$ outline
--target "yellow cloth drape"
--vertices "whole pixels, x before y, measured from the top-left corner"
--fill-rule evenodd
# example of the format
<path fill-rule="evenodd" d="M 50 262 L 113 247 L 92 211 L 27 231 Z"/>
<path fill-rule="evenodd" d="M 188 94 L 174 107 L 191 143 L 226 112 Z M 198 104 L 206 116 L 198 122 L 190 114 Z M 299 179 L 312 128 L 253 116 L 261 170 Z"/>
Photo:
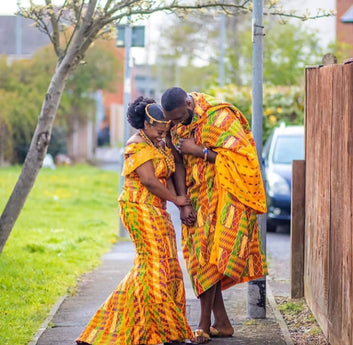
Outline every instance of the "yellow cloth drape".
<path fill-rule="evenodd" d="M 261 242 L 261 237 L 256 216 L 257 214 L 266 212 L 266 199 L 255 145 L 250 128 L 247 121 L 243 115 L 236 107 L 203 94 L 191 93 L 195 105 L 193 118 L 191 124 L 175 126 L 171 131 L 173 144 L 178 145 L 180 139 L 193 137 L 197 145 L 202 146 L 217 152 L 217 157 L 214 164 L 197 157 L 187 154 L 183 155 L 186 172 L 186 180 L 187 190 L 197 213 L 197 220 L 194 226 L 190 227 L 183 226 L 183 252 L 195 293 L 199 295 L 221 280 L 222 290 L 236 284 L 259 278 L 267 274 L 267 265 Z"/>

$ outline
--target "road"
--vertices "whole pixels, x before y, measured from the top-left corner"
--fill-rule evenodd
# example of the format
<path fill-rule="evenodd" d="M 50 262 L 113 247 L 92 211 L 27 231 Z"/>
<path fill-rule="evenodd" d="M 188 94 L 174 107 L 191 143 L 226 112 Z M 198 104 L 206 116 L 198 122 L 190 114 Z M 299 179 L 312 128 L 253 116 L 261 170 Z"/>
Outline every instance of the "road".
<path fill-rule="evenodd" d="M 287 231 L 277 232 L 275 233 L 271 232 L 267 233 L 267 260 L 269 268 L 269 274 L 267 278 L 267 281 L 271 288 L 272 292 L 274 296 L 284 296 L 286 297 L 290 295 L 290 234 L 288 230 Z"/>

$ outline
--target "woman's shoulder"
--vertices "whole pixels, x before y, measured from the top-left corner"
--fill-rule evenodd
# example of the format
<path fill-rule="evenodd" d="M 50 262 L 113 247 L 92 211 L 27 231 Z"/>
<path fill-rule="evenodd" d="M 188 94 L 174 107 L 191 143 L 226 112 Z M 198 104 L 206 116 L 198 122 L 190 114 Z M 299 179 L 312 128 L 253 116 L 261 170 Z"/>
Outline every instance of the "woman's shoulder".
<path fill-rule="evenodd" d="M 132 153 L 136 153 L 141 151 L 145 152 L 147 149 L 149 152 L 150 147 L 138 133 L 136 133 L 128 139 L 128 140 L 125 147 L 125 153 L 132 154 Z"/>
<path fill-rule="evenodd" d="M 130 137 L 127 142 L 127 145 L 143 143 L 145 143 L 144 139 L 138 134 L 140 133 L 136 133 Z"/>

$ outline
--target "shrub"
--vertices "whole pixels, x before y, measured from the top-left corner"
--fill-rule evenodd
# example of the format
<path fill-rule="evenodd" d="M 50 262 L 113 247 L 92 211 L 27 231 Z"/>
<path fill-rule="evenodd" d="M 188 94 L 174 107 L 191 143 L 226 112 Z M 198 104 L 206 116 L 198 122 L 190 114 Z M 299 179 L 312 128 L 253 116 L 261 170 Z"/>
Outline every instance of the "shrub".
<path fill-rule="evenodd" d="M 288 125 L 304 125 L 304 90 L 298 86 L 266 86 L 265 84 L 263 92 L 263 142 L 267 139 L 274 127 L 278 126 L 282 122 Z M 251 125 L 252 107 L 252 91 L 249 86 L 239 87 L 233 84 L 229 84 L 221 88 L 217 87 L 211 88 L 208 92 L 209 94 L 226 101 L 234 105 L 245 115 Z"/>

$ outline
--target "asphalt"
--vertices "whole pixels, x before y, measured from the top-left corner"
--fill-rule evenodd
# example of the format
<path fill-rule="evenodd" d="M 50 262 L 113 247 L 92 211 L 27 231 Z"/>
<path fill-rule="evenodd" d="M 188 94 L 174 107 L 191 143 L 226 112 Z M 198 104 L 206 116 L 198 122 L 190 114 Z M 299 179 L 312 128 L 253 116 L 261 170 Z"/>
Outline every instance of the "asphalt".
<path fill-rule="evenodd" d="M 74 345 L 76 339 L 99 307 L 116 287 L 132 266 L 134 254 L 134 247 L 130 241 L 126 240 L 115 244 L 110 252 L 103 256 L 101 265 L 96 269 L 82 276 L 78 282 L 77 293 L 72 296 L 63 296 L 52 309 L 46 320 L 28 345 Z M 228 315 L 235 330 L 233 338 L 213 339 L 207 344 L 262 345 L 293 345 L 286 325 L 277 309 L 272 291 L 280 291 L 280 294 L 287 294 L 289 287 L 288 280 L 274 279 L 271 274 L 267 277 L 266 298 L 266 317 L 261 319 L 251 319 L 248 315 L 248 291 L 249 287 L 247 283 L 238 285 L 226 290 L 223 294 Z M 181 253 L 179 250 L 179 260 L 183 270 L 186 296 L 187 312 L 188 321 L 192 329 L 196 329 L 199 318 L 199 301 L 194 295 Z M 178 245 L 180 249 L 180 226 L 176 209 L 169 205 L 168 207 L 177 231 Z M 277 264 L 279 268 L 290 264 L 282 262 Z"/>

